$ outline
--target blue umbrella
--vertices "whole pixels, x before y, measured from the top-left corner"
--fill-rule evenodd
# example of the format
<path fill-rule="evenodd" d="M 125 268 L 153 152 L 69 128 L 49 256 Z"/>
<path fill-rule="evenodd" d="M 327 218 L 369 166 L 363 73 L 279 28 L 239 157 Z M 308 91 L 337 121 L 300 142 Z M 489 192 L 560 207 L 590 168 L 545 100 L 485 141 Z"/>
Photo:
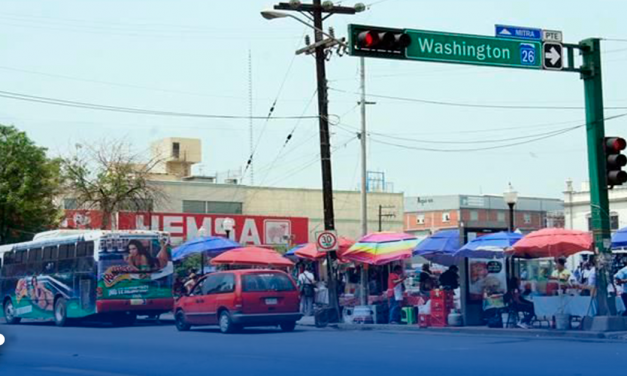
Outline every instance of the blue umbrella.
<path fill-rule="evenodd" d="M 176 261 L 188 256 L 195 254 L 201 254 L 214 257 L 226 251 L 241 247 L 240 244 L 227 238 L 214 236 L 208 236 L 204 237 L 199 237 L 186 242 L 173 250 L 172 254 L 172 258 Z"/>
<path fill-rule="evenodd" d="M 456 229 L 452 230 L 441 230 L 423 240 L 414 248 L 413 255 L 416 256 L 421 256 L 435 263 L 448 266 L 457 263 L 454 254 L 460 249 L 460 235 L 459 230 Z"/>
<path fill-rule="evenodd" d="M 498 232 L 475 238 L 463 246 L 459 251 L 455 253 L 455 257 L 484 258 L 504 257 L 504 249 L 511 247 L 524 236 L 522 234 L 514 232 Z"/>
<path fill-rule="evenodd" d="M 305 243 L 296 246 L 287 251 L 284 255 L 286 257 L 297 257 L 295 254 L 295 252 L 307 245 L 307 243 Z"/>
<path fill-rule="evenodd" d="M 611 245 L 612 249 L 617 249 L 626 248 L 627 246 L 627 227 L 626 227 L 619 229 L 617 232 L 612 235 L 612 241 Z"/>

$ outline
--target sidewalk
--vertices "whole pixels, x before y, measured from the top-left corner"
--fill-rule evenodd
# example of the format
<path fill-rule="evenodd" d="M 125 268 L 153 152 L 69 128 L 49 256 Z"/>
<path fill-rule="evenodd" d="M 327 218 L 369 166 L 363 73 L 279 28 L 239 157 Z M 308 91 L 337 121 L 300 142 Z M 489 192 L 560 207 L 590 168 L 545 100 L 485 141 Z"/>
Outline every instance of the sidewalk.
<path fill-rule="evenodd" d="M 477 335 L 512 336 L 532 337 L 561 338 L 596 339 L 627 340 L 627 332 L 599 332 L 576 330 L 561 331 L 553 329 L 530 329 L 508 328 L 491 328 L 479 326 L 434 328 L 436 327 L 421 328 L 417 325 L 364 324 L 350 324 L 339 323 L 335 324 L 329 324 L 326 328 L 347 331 L 369 330 L 382 331 L 390 331 L 424 333 L 456 334 Z M 315 326 L 314 317 L 303 317 L 297 324 L 301 326 L 310 327 Z"/>

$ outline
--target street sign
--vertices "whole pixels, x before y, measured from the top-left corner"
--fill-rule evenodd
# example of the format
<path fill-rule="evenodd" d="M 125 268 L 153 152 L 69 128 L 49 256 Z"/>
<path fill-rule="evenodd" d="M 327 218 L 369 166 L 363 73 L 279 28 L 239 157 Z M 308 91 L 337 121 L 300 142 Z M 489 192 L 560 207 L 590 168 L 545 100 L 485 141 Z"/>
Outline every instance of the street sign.
<path fill-rule="evenodd" d="M 545 42 L 543 45 L 543 51 L 542 55 L 543 65 L 544 69 L 551 70 L 562 70 L 564 65 L 563 52 L 563 47 L 561 43 Z"/>
<path fill-rule="evenodd" d="M 321 252 L 325 252 L 336 251 L 338 250 L 338 240 L 336 231 L 326 230 L 327 231 L 316 232 L 316 240 L 317 250 Z"/>
<path fill-rule="evenodd" d="M 547 30 L 543 30 L 543 34 L 542 39 L 544 41 L 558 42 L 562 42 L 563 40 L 563 35 L 561 31 Z"/>
<path fill-rule="evenodd" d="M 542 68 L 541 54 L 541 43 L 536 41 L 528 41 L 482 36 L 415 30 L 408 29 L 404 32 L 411 37 L 411 42 L 406 51 L 406 58 L 416 60 L 481 65 L 498 66 L 518 68 L 538 69 Z"/>
<path fill-rule="evenodd" d="M 523 39 L 528 40 L 541 41 L 543 35 L 541 29 L 533 28 L 522 27 L 501 25 L 495 25 L 495 33 L 496 37 L 504 38 L 517 39 Z"/>

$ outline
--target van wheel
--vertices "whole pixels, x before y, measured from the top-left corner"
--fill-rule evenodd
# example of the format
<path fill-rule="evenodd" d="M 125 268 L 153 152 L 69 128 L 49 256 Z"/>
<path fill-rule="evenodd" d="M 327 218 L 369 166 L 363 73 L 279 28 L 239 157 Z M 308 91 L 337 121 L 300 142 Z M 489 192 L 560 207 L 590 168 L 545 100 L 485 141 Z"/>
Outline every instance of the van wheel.
<path fill-rule="evenodd" d="M 293 332 L 296 326 L 296 322 L 290 321 L 292 322 L 285 322 L 280 324 L 280 327 L 283 332 Z"/>
<path fill-rule="evenodd" d="M 184 313 L 182 311 L 178 311 L 176 315 L 175 316 L 175 325 L 178 331 L 189 331 L 191 327 L 191 325 L 186 321 Z"/>
<path fill-rule="evenodd" d="M 11 299 L 7 299 L 4 305 L 4 312 L 5 322 L 8 324 L 12 325 L 19 324 L 22 318 L 16 317 L 16 315 L 15 309 L 12 303 Z"/>
<path fill-rule="evenodd" d="M 54 320 L 56 325 L 60 327 L 67 326 L 69 323 L 67 317 L 67 302 L 65 298 L 59 298 L 55 301 L 54 308 Z"/>
<path fill-rule="evenodd" d="M 228 311 L 222 311 L 219 317 L 219 323 L 220 331 L 223 333 L 232 333 L 236 331 L 237 331 L 238 327 L 234 324 L 233 323 L 230 315 Z"/>

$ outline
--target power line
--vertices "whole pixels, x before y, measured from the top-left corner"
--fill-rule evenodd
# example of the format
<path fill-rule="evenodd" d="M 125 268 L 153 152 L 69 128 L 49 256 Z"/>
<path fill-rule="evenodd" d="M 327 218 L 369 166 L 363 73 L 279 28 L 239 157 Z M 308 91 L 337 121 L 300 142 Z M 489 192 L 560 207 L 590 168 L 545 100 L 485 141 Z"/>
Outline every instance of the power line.
<path fill-rule="evenodd" d="M 166 111 L 152 110 L 137 108 L 126 107 L 105 105 L 83 102 L 44 97 L 5 91 L 0 91 L 0 97 L 4 98 L 30 102 L 69 107 L 105 111 L 159 116 L 182 117 L 200 118 L 223 119 L 260 119 L 269 120 L 267 116 L 259 116 L 225 115 L 208 114 Z M 319 116 L 282 116 L 271 118 L 277 120 L 308 119 L 317 119 Z"/>
<path fill-rule="evenodd" d="M 588 124 L 583 124 L 567 128 L 528 140 L 501 145 L 477 148 L 457 149 L 441 149 L 409 146 L 385 141 L 378 140 L 375 138 L 370 137 L 374 142 L 397 147 L 405 149 L 414 150 L 434 152 L 441 152 L 445 153 L 454 152 L 471 152 L 497 149 L 504 148 L 526 144 L 550 138 L 567 133 L 586 126 Z M 617 115 L 605 118 L 606 121 L 615 119 L 627 116 L 627 112 L 623 114 Z"/>
<path fill-rule="evenodd" d="M 580 110 L 585 109 L 585 107 L 573 106 L 541 106 L 519 105 L 506 105 L 484 104 L 475 104 L 455 102 L 439 101 L 393 96 L 368 93 L 367 97 L 379 98 L 418 103 L 434 105 L 459 107 L 474 108 L 504 109 L 523 110 Z M 329 90 L 350 94 L 358 95 L 360 93 L 341 90 L 342 89 L 329 88 Z M 605 107 L 606 110 L 622 110 L 627 109 L 627 107 Z"/>

